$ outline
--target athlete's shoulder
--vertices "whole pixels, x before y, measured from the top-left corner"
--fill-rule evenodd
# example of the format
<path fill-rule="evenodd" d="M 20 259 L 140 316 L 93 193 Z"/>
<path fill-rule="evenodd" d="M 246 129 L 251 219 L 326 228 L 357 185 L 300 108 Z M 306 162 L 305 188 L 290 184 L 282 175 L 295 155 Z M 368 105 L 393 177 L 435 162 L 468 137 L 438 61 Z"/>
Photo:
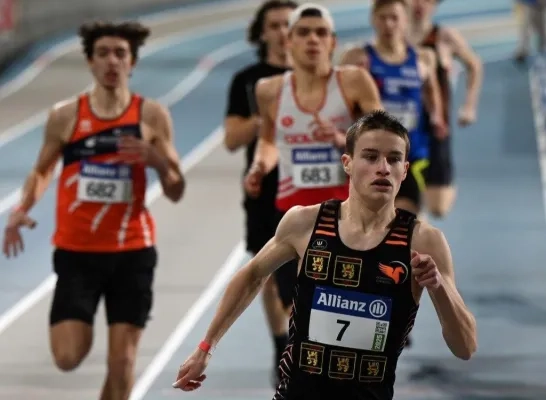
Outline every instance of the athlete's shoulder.
<path fill-rule="evenodd" d="M 345 46 L 341 53 L 339 64 L 342 65 L 356 65 L 361 67 L 365 67 L 367 63 L 367 55 L 364 49 L 364 45 L 353 43 Z"/>
<path fill-rule="evenodd" d="M 146 121 L 159 121 L 167 119 L 170 119 L 170 112 L 168 108 L 154 99 L 146 97 L 142 97 L 142 107 L 141 105 L 142 113 L 142 119 Z"/>
<path fill-rule="evenodd" d="M 50 109 L 48 118 L 50 123 L 54 123 L 58 127 L 67 124 L 71 123 L 77 118 L 80 105 L 80 97 L 72 97 L 60 101 L 54 104 Z"/>
<path fill-rule="evenodd" d="M 371 76 L 369 72 L 365 69 L 360 66 L 352 65 L 342 65 L 337 67 L 341 78 L 341 83 L 345 88 L 349 89 L 353 88 L 360 89 L 364 85 L 375 85 Z"/>
<path fill-rule="evenodd" d="M 412 236 L 412 248 L 418 252 L 426 254 L 434 253 L 435 252 L 448 247 L 446 238 L 443 232 L 426 221 L 416 220 Z"/>
<path fill-rule="evenodd" d="M 256 94 L 259 99 L 266 100 L 276 99 L 280 90 L 281 90 L 283 82 L 283 75 L 276 75 L 268 77 L 261 78 L 257 81 L 256 88 Z"/>
<path fill-rule="evenodd" d="M 438 28 L 438 41 L 442 43 L 451 47 L 456 47 L 467 42 L 461 32 L 455 28 L 451 27 L 443 26 Z"/>
<path fill-rule="evenodd" d="M 300 235 L 312 229 L 314 225 L 320 210 L 321 204 L 317 204 L 310 206 L 294 206 L 287 211 L 283 217 L 279 226 L 279 232 L 290 232 L 297 235 Z"/>

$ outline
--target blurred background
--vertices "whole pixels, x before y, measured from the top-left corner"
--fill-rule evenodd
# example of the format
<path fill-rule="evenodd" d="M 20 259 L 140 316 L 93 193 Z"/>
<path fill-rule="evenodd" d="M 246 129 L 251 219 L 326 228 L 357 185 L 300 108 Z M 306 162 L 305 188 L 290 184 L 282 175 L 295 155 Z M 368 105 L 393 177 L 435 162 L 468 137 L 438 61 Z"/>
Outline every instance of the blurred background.
<path fill-rule="evenodd" d="M 272 349 L 259 298 L 223 339 L 210 364 L 206 386 L 194 393 L 182 394 L 170 388 L 179 366 L 199 342 L 211 318 L 218 295 L 233 272 L 247 259 L 244 243 L 241 179 L 244 159 L 242 152 L 230 153 L 224 148 L 222 127 L 230 81 L 235 72 L 256 61 L 254 49 L 246 42 L 246 26 L 261 1 L 203 0 L 0 0 L 0 224 L 5 225 L 7 213 L 19 200 L 21 186 L 38 153 L 46 111 L 54 103 L 83 91 L 92 81 L 75 34 L 79 24 L 90 19 L 137 18 L 153 28 L 131 82 L 132 89 L 166 104 L 173 114 L 177 145 L 188 181 L 187 195 L 179 205 L 172 205 L 159 195 L 155 174 L 150 173 L 149 204 L 157 220 L 160 257 L 155 285 L 156 295 L 152 319 L 143 338 L 137 365 L 137 382 L 131 400 L 158 400 L 185 396 L 202 399 L 270 399 L 274 393 L 270 383 Z M 546 166 L 546 132 L 544 128 L 546 93 L 546 63 L 537 53 L 544 34 L 534 30 L 533 17 L 544 13 L 540 2 L 504 0 L 444 0 L 438 6 L 434 20 L 459 30 L 483 61 L 484 78 L 475 124 L 462 129 L 454 120 L 452 136 L 458 194 L 454 207 L 445 218 L 429 220 L 444 231 L 452 247 L 458 287 L 478 321 L 479 349 L 474 359 L 465 363 L 452 357 L 443 341 L 436 315 L 426 295 L 413 332 L 413 346 L 401 356 L 395 398 L 463 400 L 494 399 L 546 399 L 546 349 L 544 331 L 546 324 L 546 223 L 545 214 Z M 96 399 L 103 379 L 107 346 L 103 309 L 98 310 L 94 348 L 82 366 L 68 376 L 56 370 L 49 356 L 47 321 L 53 284 L 50 237 L 53 229 L 55 184 L 30 214 L 40 222 L 37 228 L 25 234 L 25 254 L 14 260 L 0 260 L 0 400 Z M 322 0 L 333 12 L 340 40 L 340 49 L 349 42 L 360 42 L 371 36 L 368 1 Z M 460 66 L 451 74 L 455 95 L 452 114 L 455 120 L 465 92 L 465 70 Z M 530 36 L 528 51 L 523 51 L 520 42 L 523 34 Z"/>

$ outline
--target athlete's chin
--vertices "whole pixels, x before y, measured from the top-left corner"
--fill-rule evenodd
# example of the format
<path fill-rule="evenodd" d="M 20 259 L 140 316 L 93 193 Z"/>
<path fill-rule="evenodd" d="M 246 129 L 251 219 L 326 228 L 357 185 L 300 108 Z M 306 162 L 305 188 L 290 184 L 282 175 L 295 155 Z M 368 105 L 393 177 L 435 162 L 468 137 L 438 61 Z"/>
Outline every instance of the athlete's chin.
<path fill-rule="evenodd" d="M 104 81 L 100 82 L 100 84 L 101 87 L 106 90 L 111 91 L 118 89 L 121 85 L 120 86 L 117 82 L 115 83 L 113 82 Z"/>
<path fill-rule="evenodd" d="M 387 203 L 393 200 L 395 194 L 391 186 L 390 190 L 377 190 L 374 188 L 367 189 L 360 192 L 360 197 L 367 201 L 374 204 L 383 203 Z"/>

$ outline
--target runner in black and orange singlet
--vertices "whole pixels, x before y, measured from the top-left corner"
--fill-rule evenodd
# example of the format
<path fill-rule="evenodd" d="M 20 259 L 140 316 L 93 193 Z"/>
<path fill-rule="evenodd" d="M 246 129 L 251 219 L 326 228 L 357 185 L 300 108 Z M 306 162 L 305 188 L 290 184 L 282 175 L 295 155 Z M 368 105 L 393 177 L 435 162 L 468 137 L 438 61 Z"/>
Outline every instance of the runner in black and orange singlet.
<path fill-rule="evenodd" d="M 441 91 L 444 110 L 444 119 L 449 125 L 451 121 L 452 108 L 451 93 L 451 77 L 456 58 L 464 64 L 466 79 L 466 89 L 465 98 L 458 115 L 458 124 L 463 127 L 475 122 L 481 87 L 483 71 L 482 64 L 478 56 L 460 32 L 453 28 L 434 24 L 433 17 L 440 0 L 410 0 L 410 27 L 407 38 L 415 45 L 421 46 L 432 49 L 436 53 L 437 63 L 437 76 Z M 437 217 L 445 217 L 452 207 L 456 196 L 456 190 L 454 182 L 454 169 L 451 145 L 451 134 L 441 138 L 434 135 L 428 112 L 424 109 L 425 124 L 429 126 L 430 138 L 430 147 L 429 164 L 424 174 L 426 183 L 425 202 L 430 213 Z"/>
<path fill-rule="evenodd" d="M 435 306 L 446 343 L 456 357 L 468 360 L 477 348 L 476 320 L 467 308 L 456 287 L 449 245 L 441 231 L 424 222 L 416 220 L 415 215 L 394 206 L 395 197 L 408 172 L 409 139 L 407 130 L 392 116 L 382 111 L 375 111 L 353 124 L 347 132 L 346 151 L 342 158 L 344 170 L 350 177 L 349 197 L 346 201 L 330 200 L 317 205 L 292 207 L 284 216 L 273 239 L 245 266 L 231 279 L 212 322 L 195 351 L 180 368 L 173 387 L 188 391 L 195 390 L 202 385 L 212 349 L 255 297 L 264 281 L 282 264 L 294 258 L 299 260 L 289 343 L 281 361 L 283 376 L 273 399 L 295 399 L 392 400 L 397 362 L 415 320 L 423 290 L 427 290 Z"/>
<path fill-rule="evenodd" d="M 56 163 L 62 157 L 62 170 L 58 183 L 53 264 L 58 278 L 50 314 L 50 337 L 53 356 L 57 367 L 66 371 L 76 368 L 89 352 L 92 343 L 94 318 L 99 300 L 104 297 L 109 328 L 108 375 L 100 398 L 127 399 L 132 388 L 134 363 L 139 339 L 148 319 L 152 304 L 152 286 L 157 258 L 154 222 L 145 205 L 146 167 L 156 168 L 165 195 L 175 203 L 182 197 L 185 185 L 173 139 L 173 131 L 169 111 L 155 102 L 131 93 L 128 87 L 128 78 L 138 58 L 138 52 L 150 31 L 138 23 L 90 23 L 80 28 L 84 51 L 95 80 L 95 88 L 77 98 L 55 105 L 49 115 L 45 130 L 45 138 L 36 163 L 25 184 L 20 206 L 11 213 L 5 232 L 4 252 L 8 257 L 16 255 L 22 248 L 20 228 L 35 224 L 27 213 L 42 196 L 51 180 Z"/>

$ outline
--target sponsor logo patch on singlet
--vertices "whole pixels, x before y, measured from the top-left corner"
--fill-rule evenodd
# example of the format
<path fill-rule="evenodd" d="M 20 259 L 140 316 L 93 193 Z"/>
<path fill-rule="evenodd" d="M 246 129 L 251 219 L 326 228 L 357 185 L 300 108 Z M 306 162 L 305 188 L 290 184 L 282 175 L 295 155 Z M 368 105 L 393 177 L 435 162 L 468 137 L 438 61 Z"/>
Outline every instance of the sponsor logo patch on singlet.
<path fill-rule="evenodd" d="M 389 328 L 392 306 L 392 299 L 386 297 L 346 290 L 317 286 L 314 293 L 309 325 L 309 340 L 324 344 L 362 350 L 380 352 L 384 351 Z"/>

